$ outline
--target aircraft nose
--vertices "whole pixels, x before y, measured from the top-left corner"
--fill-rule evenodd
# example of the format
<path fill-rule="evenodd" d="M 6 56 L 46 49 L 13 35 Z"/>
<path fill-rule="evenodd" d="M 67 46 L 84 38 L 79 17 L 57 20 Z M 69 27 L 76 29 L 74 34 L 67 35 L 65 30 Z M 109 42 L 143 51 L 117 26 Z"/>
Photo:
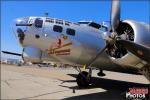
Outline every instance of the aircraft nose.
<path fill-rule="evenodd" d="M 23 43 L 23 42 L 25 35 L 22 29 L 18 28 L 17 30 L 19 41 L 22 45 Z"/>
<path fill-rule="evenodd" d="M 18 18 L 14 20 L 13 24 L 13 28 L 15 35 L 18 39 L 21 44 L 23 44 L 23 41 L 25 37 L 25 35 L 27 31 L 28 26 L 30 26 L 30 24 L 28 24 L 29 18 L 27 17 L 23 18 Z"/>

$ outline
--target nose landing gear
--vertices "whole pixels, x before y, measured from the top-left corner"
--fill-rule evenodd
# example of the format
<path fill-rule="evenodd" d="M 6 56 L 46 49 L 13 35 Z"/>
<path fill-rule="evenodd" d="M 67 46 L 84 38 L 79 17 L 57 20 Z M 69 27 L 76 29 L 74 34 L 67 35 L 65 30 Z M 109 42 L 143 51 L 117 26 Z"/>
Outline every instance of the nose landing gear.
<path fill-rule="evenodd" d="M 85 71 L 81 71 L 83 72 L 79 73 L 76 79 L 76 81 L 79 87 L 86 87 L 90 85 L 91 81 L 91 75 L 89 75 L 89 73 Z"/>
<path fill-rule="evenodd" d="M 91 82 L 92 68 L 89 68 L 89 72 L 85 71 L 80 71 L 82 70 L 78 67 L 76 68 L 79 73 L 77 77 L 76 78 L 77 85 L 80 87 L 84 87 L 84 88 L 89 86 L 91 83 Z"/>
<path fill-rule="evenodd" d="M 92 68 L 89 68 L 89 72 L 85 71 L 80 71 L 82 70 L 78 67 L 76 67 L 76 69 L 79 73 L 76 78 L 77 85 L 80 87 L 84 87 L 82 88 L 88 87 L 91 83 L 92 85 L 92 76 L 91 78 L 92 74 Z M 103 73 L 103 70 L 101 69 L 98 70 L 100 71 L 96 74 L 99 76 L 104 76 L 107 74 Z"/>

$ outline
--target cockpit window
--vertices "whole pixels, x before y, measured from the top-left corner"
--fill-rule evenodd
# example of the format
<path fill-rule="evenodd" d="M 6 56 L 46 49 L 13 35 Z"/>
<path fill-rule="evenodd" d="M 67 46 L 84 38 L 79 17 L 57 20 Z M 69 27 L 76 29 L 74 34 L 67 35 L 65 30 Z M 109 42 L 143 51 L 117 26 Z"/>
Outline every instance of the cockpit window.
<path fill-rule="evenodd" d="M 97 29 L 101 28 L 101 25 L 94 22 L 90 22 L 92 23 L 89 23 L 89 27 L 90 26 Z"/>
<path fill-rule="evenodd" d="M 36 18 L 35 21 L 35 27 L 40 28 L 42 28 L 43 22 L 44 21 L 40 18 Z"/>
<path fill-rule="evenodd" d="M 82 24 L 89 24 L 91 22 L 85 21 L 80 21 L 77 23 Z"/>
<path fill-rule="evenodd" d="M 46 18 L 46 22 L 54 23 L 54 19 L 50 18 Z"/>
<path fill-rule="evenodd" d="M 73 24 L 71 22 L 67 21 L 65 21 L 65 25 L 70 26 L 70 24 Z"/>
<path fill-rule="evenodd" d="M 72 23 L 79 26 L 81 24 L 77 23 Z"/>
<path fill-rule="evenodd" d="M 63 26 L 63 20 L 57 19 L 56 20 L 56 24 L 62 24 Z"/>

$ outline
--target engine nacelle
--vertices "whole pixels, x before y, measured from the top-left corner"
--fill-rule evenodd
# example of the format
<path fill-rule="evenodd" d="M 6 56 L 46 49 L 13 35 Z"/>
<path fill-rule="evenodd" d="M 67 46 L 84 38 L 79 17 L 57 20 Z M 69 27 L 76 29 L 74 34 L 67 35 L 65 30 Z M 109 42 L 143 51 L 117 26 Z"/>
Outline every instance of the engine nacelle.
<path fill-rule="evenodd" d="M 25 62 L 30 62 L 34 63 L 41 62 L 42 53 L 40 49 L 32 46 L 26 46 L 25 48 L 24 46 L 22 57 Z"/>
<path fill-rule="evenodd" d="M 131 26 L 133 30 L 135 35 L 134 38 L 134 42 L 138 44 L 145 45 L 143 46 L 148 46 L 149 48 L 150 44 L 150 26 L 147 24 L 140 22 L 142 23 L 131 20 L 126 20 L 122 22 L 125 23 Z"/>
<path fill-rule="evenodd" d="M 126 20 L 122 22 L 121 23 L 118 28 L 117 31 L 117 32 L 120 36 L 124 36 L 121 34 L 126 34 L 126 33 L 130 35 L 124 37 L 127 37 L 126 41 L 127 40 L 132 41 L 138 44 L 145 45 L 143 46 L 148 46 L 149 48 L 150 44 L 150 28 L 149 28 L 150 26 L 144 23 L 140 23 L 132 20 Z M 143 61 L 142 60 L 131 53 L 124 48 L 122 48 L 123 51 L 122 56 L 114 56 L 110 55 L 110 57 L 114 63 L 121 64 L 119 65 L 131 66 L 135 68 L 140 68 L 142 67 L 147 63 Z M 129 32 L 130 31 L 132 32 Z"/>

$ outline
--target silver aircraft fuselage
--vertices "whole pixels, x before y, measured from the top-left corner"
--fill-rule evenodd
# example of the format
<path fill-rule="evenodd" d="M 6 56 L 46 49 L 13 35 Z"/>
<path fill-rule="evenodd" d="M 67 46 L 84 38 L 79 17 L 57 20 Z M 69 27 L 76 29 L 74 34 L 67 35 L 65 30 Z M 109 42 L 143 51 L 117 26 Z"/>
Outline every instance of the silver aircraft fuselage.
<path fill-rule="evenodd" d="M 39 60 L 52 60 L 57 62 L 61 62 L 66 64 L 77 65 L 83 65 L 88 63 L 92 58 L 92 57 L 96 55 L 98 51 L 104 48 L 106 44 L 104 39 L 103 38 L 104 34 L 109 34 L 102 30 L 94 27 L 89 26 L 89 23 L 75 23 L 66 21 L 59 19 L 44 17 L 30 17 L 26 18 L 20 18 L 16 20 L 15 24 L 26 23 L 31 24 L 31 26 L 19 26 L 24 32 L 25 36 L 21 45 L 25 48 L 24 51 L 25 51 L 31 48 L 35 48 L 37 49 L 29 52 L 24 52 L 25 56 L 29 56 L 37 52 L 35 50 L 39 49 L 41 53 L 40 54 L 39 58 L 41 59 Z M 126 54 L 123 61 L 120 60 L 123 60 L 118 58 L 117 61 L 115 58 L 111 57 L 105 52 L 103 52 L 101 56 L 94 62 L 92 66 L 98 67 L 101 68 L 108 70 L 119 70 L 124 69 L 122 70 L 130 69 L 128 68 L 134 69 L 138 68 L 137 64 L 142 62 L 140 59 L 130 53 Z M 17 26 L 15 26 L 14 30 L 17 35 L 19 34 L 16 32 Z M 130 60 L 133 62 L 126 63 L 126 60 Z M 119 63 L 122 62 L 124 63 Z"/>

